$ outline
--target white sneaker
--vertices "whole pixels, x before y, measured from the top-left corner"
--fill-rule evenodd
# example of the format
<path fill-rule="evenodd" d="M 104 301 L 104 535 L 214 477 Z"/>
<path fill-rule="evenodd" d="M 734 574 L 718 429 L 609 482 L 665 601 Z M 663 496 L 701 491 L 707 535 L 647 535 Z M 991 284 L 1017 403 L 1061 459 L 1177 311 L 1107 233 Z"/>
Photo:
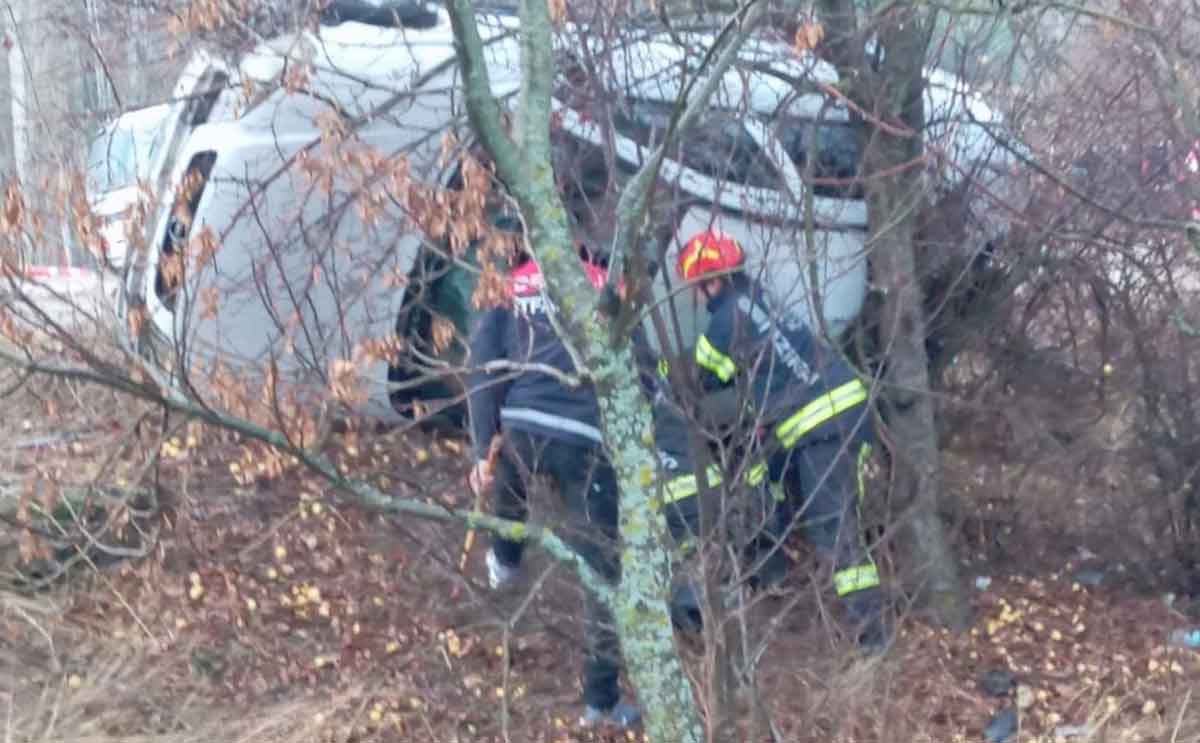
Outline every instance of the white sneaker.
<path fill-rule="evenodd" d="M 618 701 L 611 709 L 603 710 L 589 706 L 585 710 L 584 714 L 579 721 L 580 727 L 591 728 L 602 726 L 607 726 L 626 730 L 635 726 L 641 722 L 641 712 L 637 706 L 623 701 Z"/>
<path fill-rule="evenodd" d="M 520 566 L 511 566 L 503 564 L 492 549 L 488 549 L 485 559 L 488 576 L 488 585 L 493 590 L 499 590 L 516 579 L 520 573 Z"/>

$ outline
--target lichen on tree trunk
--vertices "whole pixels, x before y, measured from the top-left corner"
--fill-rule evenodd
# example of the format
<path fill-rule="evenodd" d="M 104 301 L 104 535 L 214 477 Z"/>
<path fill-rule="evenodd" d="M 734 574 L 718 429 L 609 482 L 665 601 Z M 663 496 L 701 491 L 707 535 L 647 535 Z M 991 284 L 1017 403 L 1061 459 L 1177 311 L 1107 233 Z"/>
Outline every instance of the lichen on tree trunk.
<path fill-rule="evenodd" d="M 620 486 L 621 580 L 615 590 L 603 592 L 615 619 L 626 666 L 643 708 L 645 733 L 655 743 L 700 743 L 703 739 L 702 723 L 688 677 L 676 652 L 668 608 L 670 565 L 664 541 L 667 530 L 664 514 L 655 506 L 653 488 L 642 473 L 654 471 L 655 463 L 650 445 L 643 434 L 651 430 L 650 408 L 641 395 L 629 337 L 613 338 L 599 313 L 597 300 L 574 253 L 567 217 L 558 193 L 551 164 L 550 99 L 553 80 L 552 23 L 546 0 L 523 0 L 521 7 L 522 85 L 517 119 L 522 124 L 512 138 L 504 131 L 483 60 L 482 47 L 471 0 L 452 0 L 449 6 L 463 72 L 471 123 L 496 163 L 498 173 L 519 205 L 526 226 L 528 242 L 545 278 L 546 290 L 556 308 L 556 329 L 576 361 L 578 372 L 596 384 L 605 442 Z"/>
<path fill-rule="evenodd" d="M 654 505 L 656 493 L 642 473 L 655 472 L 656 464 L 645 434 L 652 430 L 650 407 L 640 391 L 630 339 L 613 339 L 599 315 L 574 253 L 559 246 L 572 244 L 566 231 L 566 216 L 558 200 L 552 173 L 540 169 L 531 179 L 532 212 L 545 231 L 542 242 L 534 240 L 534 250 L 550 287 L 559 287 L 564 334 L 575 346 L 597 389 L 605 446 L 617 476 L 620 493 L 621 583 L 611 594 L 611 607 L 628 673 L 643 707 L 646 733 L 651 741 L 697 743 L 703 740 L 703 728 L 690 683 L 676 652 L 668 608 L 671 568 L 665 541 L 668 532 L 664 513 Z M 560 289 L 576 285 L 573 291 Z"/>
<path fill-rule="evenodd" d="M 691 687 L 675 649 L 672 626 L 667 608 L 671 569 L 668 551 L 663 547 L 668 528 L 662 511 L 654 506 L 656 494 L 641 475 L 656 466 L 644 436 L 652 424 L 649 407 L 638 390 L 632 353 L 628 347 L 613 351 L 597 367 L 597 377 L 600 382 L 600 403 L 606 441 L 621 489 L 621 585 L 614 597 L 614 616 L 630 675 L 644 708 L 647 731 L 653 741 L 701 742 L 703 730 Z"/>

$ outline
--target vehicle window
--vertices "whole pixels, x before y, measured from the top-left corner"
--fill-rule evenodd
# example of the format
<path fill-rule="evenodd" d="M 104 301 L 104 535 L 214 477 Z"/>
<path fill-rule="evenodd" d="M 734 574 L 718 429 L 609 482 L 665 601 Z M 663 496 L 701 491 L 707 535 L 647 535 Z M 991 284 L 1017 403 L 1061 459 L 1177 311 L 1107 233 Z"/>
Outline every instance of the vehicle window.
<path fill-rule="evenodd" d="M 782 117 L 776 121 L 776 135 L 803 177 L 807 174 L 807 163 L 811 139 L 815 132 L 818 157 L 812 168 L 812 175 L 817 181 L 813 189 L 818 195 L 834 198 L 862 198 L 862 184 L 857 182 L 862 158 L 862 153 L 856 132 L 851 124 L 843 122 L 820 122 L 815 124 L 811 119 L 802 119 L 798 117 Z M 843 181 L 839 183 L 826 182 L 832 180 Z"/>
<path fill-rule="evenodd" d="M 161 245 L 158 270 L 155 283 L 155 290 L 160 301 L 170 310 L 174 311 L 176 290 L 182 281 L 184 268 L 183 259 L 183 249 L 188 239 L 193 221 L 217 157 L 215 152 L 207 151 L 194 155 L 182 180 L 176 200 L 176 204 L 169 219 Z"/>
<path fill-rule="evenodd" d="M 197 91 L 188 103 L 189 126 L 196 127 L 209 122 L 228 121 L 234 118 L 228 111 L 237 95 L 230 95 L 230 83 L 228 75 L 220 71 L 215 71 L 206 74 L 206 80 L 201 84 L 197 86 Z M 224 107 L 219 111 L 220 115 L 214 119 L 213 113 L 218 101 L 224 99 Z"/>
<path fill-rule="evenodd" d="M 157 126 L 149 130 L 124 128 L 108 129 L 94 140 L 89 148 L 88 167 L 89 185 L 95 195 L 135 185 L 138 178 L 144 176 L 161 143 L 161 129 Z"/>
<path fill-rule="evenodd" d="M 416 29 L 427 29 L 435 27 L 438 22 L 438 15 L 420 0 L 331 0 L 322 11 L 322 22 L 335 25 L 344 22 L 355 22 L 386 27 L 396 27 Z"/>
<path fill-rule="evenodd" d="M 690 129 L 670 155 L 684 165 L 719 181 L 725 181 L 752 187 L 777 188 L 780 181 L 778 171 L 733 112 L 714 111 Z M 670 104 L 634 101 L 614 117 L 617 130 L 641 144 L 650 147 L 660 142 L 668 127 L 673 109 Z"/>
<path fill-rule="evenodd" d="M 89 150 L 88 172 L 90 188 L 97 194 L 120 189 L 133 183 L 136 175 L 133 140 L 126 131 L 117 130 L 103 133 L 94 140 Z"/>
<path fill-rule="evenodd" d="M 569 140 L 557 142 L 554 148 L 554 166 L 558 190 L 573 227 L 589 232 L 597 219 L 603 219 L 604 198 L 609 194 L 611 176 L 603 151 L 598 147 Z"/>

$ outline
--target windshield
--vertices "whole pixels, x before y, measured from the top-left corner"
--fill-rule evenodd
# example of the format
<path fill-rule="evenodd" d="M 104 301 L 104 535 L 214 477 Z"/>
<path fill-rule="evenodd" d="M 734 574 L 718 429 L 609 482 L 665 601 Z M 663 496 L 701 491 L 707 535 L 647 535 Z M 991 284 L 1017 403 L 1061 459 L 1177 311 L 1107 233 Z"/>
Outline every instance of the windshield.
<path fill-rule="evenodd" d="M 780 181 L 778 171 L 751 134 L 746 131 L 736 112 L 713 110 L 693 126 L 668 155 L 685 166 L 716 180 L 756 188 L 778 188 Z M 629 102 L 629 112 L 614 111 L 614 123 L 619 131 L 645 147 L 655 147 L 665 135 L 674 112 L 674 105 L 660 102 L 637 100 Z"/>
<path fill-rule="evenodd" d="M 863 195 L 859 170 L 863 156 L 856 131 L 849 122 L 815 121 L 794 116 L 781 116 L 776 118 L 776 133 L 788 155 L 792 159 L 802 176 L 813 178 L 813 191 L 820 196 L 845 199 L 861 199 Z M 808 162 L 810 145 L 817 156 L 810 170 Z"/>
<path fill-rule="evenodd" d="M 88 165 L 89 185 L 93 194 L 100 194 L 136 185 L 138 178 L 146 177 L 151 163 L 161 144 L 162 131 L 157 118 L 150 126 L 143 122 L 110 125 L 93 141 L 89 149 Z"/>

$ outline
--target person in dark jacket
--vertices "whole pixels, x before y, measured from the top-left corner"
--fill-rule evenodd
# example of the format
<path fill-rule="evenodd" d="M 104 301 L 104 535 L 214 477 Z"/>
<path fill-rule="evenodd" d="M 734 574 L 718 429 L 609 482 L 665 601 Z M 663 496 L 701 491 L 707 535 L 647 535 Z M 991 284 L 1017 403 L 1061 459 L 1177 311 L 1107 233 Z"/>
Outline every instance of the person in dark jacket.
<path fill-rule="evenodd" d="M 575 373 L 574 363 L 551 323 L 556 309 L 545 292 L 541 273 L 535 261 L 525 258 L 510 271 L 509 304 L 488 310 L 480 317 L 471 338 L 471 364 L 474 370 L 468 382 L 468 402 L 476 463 L 470 480 L 476 490 L 492 485 L 496 515 L 509 520 L 525 521 L 527 487 L 533 475 L 546 475 L 578 523 L 568 539 L 579 554 L 604 579 L 614 583 L 619 580 L 618 533 L 618 492 L 615 475 L 603 446 L 598 403 L 592 387 L 567 383 Z M 583 695 L 587 707 L 582 723 L 630 727 L 640 718 L 638 707 L 620 700 L 618 681 L 620 667 L 619 644 L 608 610 L 585 589 L 586 652 L 583 670 Z M 524 543 L 495 537 L 486 557 L 490 586 L 498 589 L 518 576 Z M 592 285 L 603 285 L 603 271 L 585 262 Z M 496 436 L 501 437 L 493 473 L 489 456 Z"/>
<path fill-rule="evenodd" d="M 859 534 L 857 506 L 862 486 L 861 467 L 870 448 L 872 431 L 867 412 L 868 389 L 842 357 L 820 345 L 804 323 L 786 313 L 771 312 L 760 288 L 744 274 L 745 255 L 734 238 L 712 230 L 694 235 L 679 253 L 677 274 L 703 295 L 711 318 L 707 330 L 696 339 L 695 360 L 704 373 L 706 389 L 737 385 L 754 404 L 753 425 L 767 434 L 762 442 L 772 482 L 781 483 L 786 497 L 776 510 L 771 529 L 774 542 L 767 550 L 777 553 L 785 536 L 797 525 L 814 546 L 833 559 L 835 591 L 860 625 L 859 642 L 874 647 L 887 642 L 878 572 Z"/>

